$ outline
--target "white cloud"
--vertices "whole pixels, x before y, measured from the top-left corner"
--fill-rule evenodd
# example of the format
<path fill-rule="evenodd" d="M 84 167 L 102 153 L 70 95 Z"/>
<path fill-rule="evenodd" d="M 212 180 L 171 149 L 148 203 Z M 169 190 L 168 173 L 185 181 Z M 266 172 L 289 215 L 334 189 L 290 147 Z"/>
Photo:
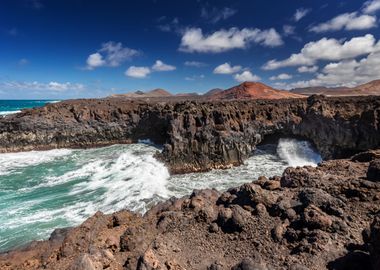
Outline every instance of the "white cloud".
<path fill-rule="evenodd" d="M 191 67 L 196 67 L 198 68 L 207 66 L 207 64 L 202 62 L 194 61 L 187 61 L 183 63 L 185 64 L 183 65 Z"/>
<path fill-rule="evenodd" d="M 201 10 L 201 16 L 202 18 L 210 21 L 210 22 L 215 24 L 216 23 L 222 20 L 225 20 L 229 18 L 237 13 L 237 10 L 227 7 L 225 7 L 221 9 L 214 7 L 213 8 L 209 10 L 204 7 Z"/>
<path fill-rule="evenodd" d="M 289 35 L 293 35 L 295 32 L 295 26 L 289 25 L 284 25 L 283 28 L 284 35 L 289 36 Z"/>
<path fill-rule="evenodd" d="M 310 9 L 300 8 L 299 9 L 298 8 L 293 16 L 293 20 L 297 22 L 307 15 L 311 10 Z"/>
<path fill-rule="evenodd" d="M 179 50 L 185 52 L 214 53 L 218 53 L 234 49 L 243 49 L 248 47 L 252 42 L 264 46 L 272 47 L 279 46 L 283 44 L 280 34 L 273 28 L 266 30 L 247 28 L 240 29 L 236 28 L 231 28 L 228 30 L 220 30 L 208 35 L 204 35 L 201 28 L 189 28 L 183 34 Z"/>
<path fill-rule="evenodd" d="M 375 43 L 376 41 L 373 35 L 369 34 L 359 37 L 355 37 L 350 40 L 344 42 L 331 38 L 332 39 L 323 38 L 318 41 L 308 43 L 302 48 L 300 53 L 293 54 L 287 59 L 279 61 L 275 59 L 268 61 L 262 68 L 266 70 L 273 70 L 278 68 L 291 66 L 314 65 L 319 60 L 326 60 L 333 61 L 354 58 L 380 49 L 380 42 L 377 46 Z"/>
<path fill-rule="evenodd" d="M 86 69 L 91 70 L 95 68 L 103 66 L 116 67 L 135 56 L 141 54 L 136 50 L 125 47 L 124 48 L 121 42 L 117 43 L 112 41 L 108 41 L 110 42 L 103 43 L 101 48 L 97 52 L 92 54 L 88 56 Z"/>
<path fill-rule="evenodd" d="M 316 86 L 323 86 L 336 87 L 343 86 L 352 87 L 370 81 L 375 80 L 380 78 L 380 52 L 375 52 L 370 54 L 366 57 L 359 60 L 352 59 L 329 63 L 323 68 L 322 72 L 317 74 L 314 78 L 310 80 L 300 81 L 293 83 L 289 84 L 287 88 L 305 87 Z"/>
<path fill-rule="evenodd" d="M 364 3 L 363 8 L 363 13 L 370 14 L 375 12 L 379 10 L 380 10 L 380 0 L 371 0 L 373 1 L 368 1 Z"/>
<path fill-rule="evenodd" d="M 131 66 L 126 70 L 125 75 L 127 76 L 135 78 L 146 78 L 151 72 L 150 68 L 148 67 L 143 67 Z"/>
<path fill-rule="evenodd" d="M 231 66 L 230 63 L 225 63 L 216 67 L 213 72 L 215 74 L 231 74 L 239 72 L 242 68 L 242 67 L 238 65 L 236 66 Z"/>
<path fill-rule="evenodd" d="M 171 65 L 166 64 L 160 60 L 157 60 L 153 66 L 152 65 L 152 70 L 157 71 L 172 71 L 176 69 L 176 67 Z"/>
<path fill-rule="evenodd" d="M 316 65 L 312 66 L 302 66 L 297 69 L 299 73 L 313 73 L 317 71 L 318 70 L 318 66 L 314 66 Z"/>
<path fill-rule="evenodd" d="M 292 78 L 293 76 L 286 73 L 281 73 L 283 74 L 278 74 L 280 75 L 270 77 L 270 80 L 288 80 Z"/>
<path fill-rule="evenodd" d="M 258 76 L 253 74 L 249 71 L 246 70 L 239 74 L 235 74 L 234 77 L 235 80 L 239 82 L 252 81 L 258 81 L 262 79 Z"/>
<path fill-rule="evenodd" d="M 9 90 L 25 90 L 48 91 L 60 92 L 71 91 L 80 91 L 85 89 L 85 86 L 83 84 L 67 82 L 63 83 L 52 81 L 47 83 L 37 82 L 39 81 L 27 82 L 12 81 L 8 82 L 4 82 L 0 84 L 0 87 Z"/>
<path fill-rule="evenodd" d="M 369 15 L 359 15 L 356 11 L 351 13 L 346 13 L 339 15 L 332 19 L 326 22 L 317 25 L 310 28 L 310 31 L 318 33 L 341 30 L 343 29 L 348 30 L 361 30 L 368 29 L 372 28 L 376 26 L 376 17 Z"/>
<path fill-rule="evenodd" d="M 106 62 L 105 61 L 100 53 L 96 53 L 89 55 L 87 59 L 87 66 L 89 69 L 93 69 L 97 67 L 99 67 L 105 65 Z"/>

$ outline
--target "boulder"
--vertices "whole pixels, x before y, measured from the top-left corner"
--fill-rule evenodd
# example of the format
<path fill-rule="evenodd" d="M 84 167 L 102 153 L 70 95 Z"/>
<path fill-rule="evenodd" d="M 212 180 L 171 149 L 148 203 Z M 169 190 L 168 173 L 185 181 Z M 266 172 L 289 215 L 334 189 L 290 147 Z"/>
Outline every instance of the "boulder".
<path fill-rule="evenodd" d="M 368 180 L 374 181 L 376 182 L 380 182 L 380 159 L 376 159 L 372 161 L 371 161 L 368 168 L 367 175 Z"/>

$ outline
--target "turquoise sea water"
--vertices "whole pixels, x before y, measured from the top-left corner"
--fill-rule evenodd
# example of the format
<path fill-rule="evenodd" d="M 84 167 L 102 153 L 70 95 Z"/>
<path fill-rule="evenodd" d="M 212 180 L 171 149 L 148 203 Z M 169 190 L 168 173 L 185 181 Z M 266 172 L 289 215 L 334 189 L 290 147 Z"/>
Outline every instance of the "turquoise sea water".
<path fill-rule="evenodd" d="M 20 112 L 22 109 L 31 108 L 44 106 L 45 104 L 50 103 L 58 102 L 58 100 L 0 100 L 0 115 L 5 115 Z"/>
<path fill-rule="evenodd" d="M 116 145 L 95 149 L 80 150 L 76 149 L 57 149 L 40 152 L 36 151 L 15 153 L 0 154 L 0 252 L 23 245 L 33 240 L 47 239 L 54 229 L 78 225 L 97 211 L 109 213 L 123 209 L 129 209 L 143 213 L 153 205 L 172 196 L 180 197 L 191 193 L 193 189 L 214 188 L 221 190 L 255 180 L 260 175 L 272 176 L 280 175 L 287 166 L 314 165 L 320 161 L 320 157 L 307 142 L 293 139 L 282 139 L 276 144 L 261 145 L 243 165 L 227 170 L 216 170 L 209 172 L 170 176 L 166 167 L 153 157 L 156 152 L 161 150 L 150 144 Z M 16 110 L 24 106 L 35 107 L 51 101 L 32 101 L 0 102 L 0 107 L 3 111 Z"/>

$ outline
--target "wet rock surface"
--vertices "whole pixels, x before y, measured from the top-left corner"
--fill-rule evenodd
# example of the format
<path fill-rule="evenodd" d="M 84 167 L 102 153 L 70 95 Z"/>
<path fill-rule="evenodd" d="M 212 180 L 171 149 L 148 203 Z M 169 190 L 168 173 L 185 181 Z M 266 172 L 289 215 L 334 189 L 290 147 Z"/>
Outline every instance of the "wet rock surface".
<path fill-rule="evenodd" d="M 369 158 L 364 160 L 344 159 L 322 162 L 317 168 L 309 167 L 287 168 L 281 177 L 262 177 L 250 183 L 221 192 L 214 190 L 196 190 L 189 196 L 178 199 L 174 198 L 155 206 L 143 216 L 127 211 L 122 211 L 108 215 L 97 213 L 78 227 L 55 231 L 49 241 L 35 242 L 22 249 L 11 251 L 0 255 L 0 269 L 272 269 L 303 269 L 380 269 L 380 183 L 367 179 L 367 172 L 373 159 Z M 361 154 L 370 156 L 369 152 Z M 380 151 L 372 151 L 379 155 Z"/>
<path fill-rule="evenodd" d="M 170 168 L 171 173 L 181 173 L 205 171 L 215 168 L 226 168 L 241 164 L 268 135 L 275 134 L 283 136 L 301 136 L 314 142 L 324 158 L 346 158 L 358 152 L 380 147 L 379 125 L 380 109 L 380 97 L 348 97 L 330 98 L 319 96 L 312 96 L 306 99 L 210 101 L 172 101 L 156 100 L 152 102 L 140 100 L 130 100 L 121 98 L 76 100 L 65 101 L 40 108 L 25 110 L 19 114 L 7 116 L 0 119 L 0 152 L 8 152 L 49 149 L 66 147 L 77 148 L 94 147 L 119 143 L 134 143 L 141 139 L 149 139 L 153 142 L 163 146 L 162 152 L 156 155 Z"/>

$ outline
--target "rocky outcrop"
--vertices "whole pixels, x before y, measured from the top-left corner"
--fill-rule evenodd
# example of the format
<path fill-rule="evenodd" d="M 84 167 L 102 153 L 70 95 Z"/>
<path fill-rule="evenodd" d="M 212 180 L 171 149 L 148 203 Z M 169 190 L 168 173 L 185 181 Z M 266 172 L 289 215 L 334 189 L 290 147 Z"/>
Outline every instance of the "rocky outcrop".
<path fill-rule="evenodd" d="M 127 211 L 106 215 L 99 212 L 78 227 L 54 232 L 48 241 L 36 242 L 27 247 L 0 255 L 0 269 L 163 269 L 315 269 L 379 269 L 380 220 L 378 215 L 380 196 L 380 183 L 368 180 L 366 175 L 371 159 L 363 161 L 356 157 L 350 160 L 337 160 L 322 162 L 319 167 L 288 168 L 281 177 L 276 176 L 269 179 L 262 177 L 255 181 L 223 192 L 208 189 L 195 191 L 189 196 L 178 199 L 171 199 L 155 206 L 143 216 Z M 370 152 L 361 156 L 371 157 Z"/>
<path fill-rule="evenodd" d="M 48 105 L 42 108 L 25 110 L 21 113 L 0 119 L 0 152 L 26 151 L 67 147 L 80 148 L 93 147 L 118 143 L 133 143 L 141 139 L 149 139 L 157 144 L 163 145 L 163 150 L 157 156 L 168 165 L 172 173 L 182 173 L 208 170 L 214 168 L 225 168 L 241 164 L 265 137 L 272 134 L 291 136 L 301 136 L 312 141 L 325 159 L 347 157 L 357 152 L 380 147 L 380 97 L 332 98 L 313 96 L 306 99 L 226 101 L 203 102 L 195 101 L 167 102 L 153 102 L 119 99 L 74 100 Z"/>

